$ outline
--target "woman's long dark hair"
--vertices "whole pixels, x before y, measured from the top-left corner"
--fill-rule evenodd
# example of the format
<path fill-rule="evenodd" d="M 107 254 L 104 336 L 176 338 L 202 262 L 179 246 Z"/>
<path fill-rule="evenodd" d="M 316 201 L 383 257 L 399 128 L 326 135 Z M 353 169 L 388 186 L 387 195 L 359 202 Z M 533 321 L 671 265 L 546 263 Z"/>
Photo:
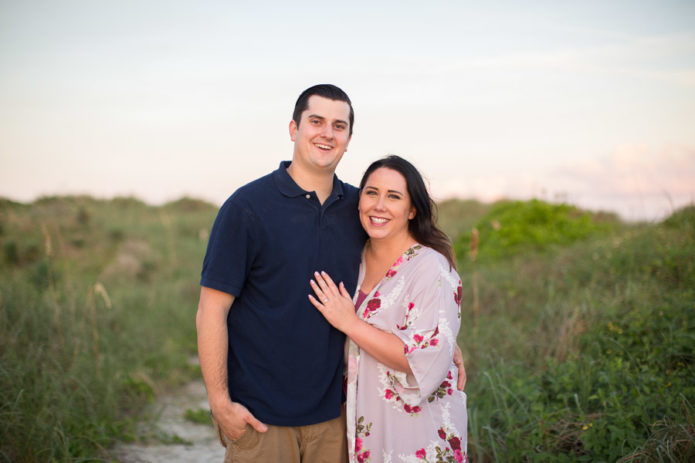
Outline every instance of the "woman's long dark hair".
<path fill-rule="evenodd" d="M 447 260 L 452 268 L 456 269 L 456 261 L 451 241 L 447 235 L 436 226 L 436 215 L 437 207 L 428 192 L 421 175 L 418 171 L 410 162 L 396 155 L 389 155 L 372 163 L 365 172 L 360 183 L 360 192 L 362 191 L 368 178 L 376 169 L 384 167 L 399 172 L 406 181 L 407 189 L 412 205 L 416 211 L 415 217 L 409 221 L 408 229 L 412 237 L 419 243 L 434 249 L 443 255 Z"/>

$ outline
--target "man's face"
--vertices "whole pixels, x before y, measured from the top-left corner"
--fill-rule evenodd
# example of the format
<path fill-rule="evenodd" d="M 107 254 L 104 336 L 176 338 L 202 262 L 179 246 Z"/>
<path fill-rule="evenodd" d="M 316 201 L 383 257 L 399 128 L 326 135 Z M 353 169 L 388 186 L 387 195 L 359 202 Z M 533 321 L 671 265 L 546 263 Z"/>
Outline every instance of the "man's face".
<path fill-rule="evenodd" d="M 347 148 L 350 140 L 349 114 L 350 110 L 348 103 L 341 101 L 333 100 L 316 95 L 309 97 L 307 109 L 301 114 L 299 125 L 291 120 L 289 129 L 291 138 L 294 144 L 293 164 L 296 163 L 303 168 L 311 170 L 326 170 L 334 171 Z"/>

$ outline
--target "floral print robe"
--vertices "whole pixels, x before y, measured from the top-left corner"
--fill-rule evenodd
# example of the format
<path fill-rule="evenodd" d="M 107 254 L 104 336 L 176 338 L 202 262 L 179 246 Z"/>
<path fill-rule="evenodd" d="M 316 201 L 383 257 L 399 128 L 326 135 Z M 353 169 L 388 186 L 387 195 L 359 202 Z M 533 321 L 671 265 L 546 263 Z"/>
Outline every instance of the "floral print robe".
<path fill-rule="evenodd" d="M 396 334 L 404 343 L 406 356 L 413 373 L 409 374 L 391 369 L 380 363 L 348 338 L 347 344 L 347 401 L 346 408 L 349 458 L 350 462 L 466 462 L 467 434 L 466 394 L 456 389 L 458 371 L 452 359 L 460 322 L 461 280 L 442 255 L 430 248 L 418 244 L 411 247 L 393 264 L 385 276 L 356 309 L 359 317 L 382 330 Z M 364 260 L 361 265 L 355 302 L 365 274 Z"/>

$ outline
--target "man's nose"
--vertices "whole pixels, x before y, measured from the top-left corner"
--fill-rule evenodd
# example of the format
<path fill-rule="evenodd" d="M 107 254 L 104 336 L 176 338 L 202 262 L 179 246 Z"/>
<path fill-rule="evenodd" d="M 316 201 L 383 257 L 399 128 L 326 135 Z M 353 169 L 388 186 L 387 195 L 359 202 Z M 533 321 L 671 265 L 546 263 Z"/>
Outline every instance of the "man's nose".
<path fill-rule="evenodd" d="M 322 136 L 326 138 L 333 138 L 333 128 L 330 124 L 326 124 L 322 127 L 321 134 Z"/>

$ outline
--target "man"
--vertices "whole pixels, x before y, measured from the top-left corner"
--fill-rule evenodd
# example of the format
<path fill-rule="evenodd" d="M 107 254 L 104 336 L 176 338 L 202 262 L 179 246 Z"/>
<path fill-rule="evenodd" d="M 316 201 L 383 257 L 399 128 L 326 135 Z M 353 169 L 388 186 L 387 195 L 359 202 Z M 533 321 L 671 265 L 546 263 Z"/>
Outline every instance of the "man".
<path fill-rule="evenodd" d="M 282 162 L 277 170 L 238 189 L 222 206 L 212 229 L 202 271 L 200 300 L 196 320 L 200 361 L 212 414 L 226 448 L 225 462 L 341 462 L 347 459 L 344 419 L 341 415 L 344 336 L 328 324 L 306 297 L 312 292 L 309 282 L 315 270 L 324 270 L 338 281 L 343 281 L 350 293 L 354 293 L 361 252 L 365 239 L 357 214 L 358 190 L 335 177 L 335 170 L 350 142 L 354 120 L 354 112 L 348 96 L 334 85 L 317 85 L 304 91 L 298 98 L 289 129 L 294 148 L 291 162 Z"/>

